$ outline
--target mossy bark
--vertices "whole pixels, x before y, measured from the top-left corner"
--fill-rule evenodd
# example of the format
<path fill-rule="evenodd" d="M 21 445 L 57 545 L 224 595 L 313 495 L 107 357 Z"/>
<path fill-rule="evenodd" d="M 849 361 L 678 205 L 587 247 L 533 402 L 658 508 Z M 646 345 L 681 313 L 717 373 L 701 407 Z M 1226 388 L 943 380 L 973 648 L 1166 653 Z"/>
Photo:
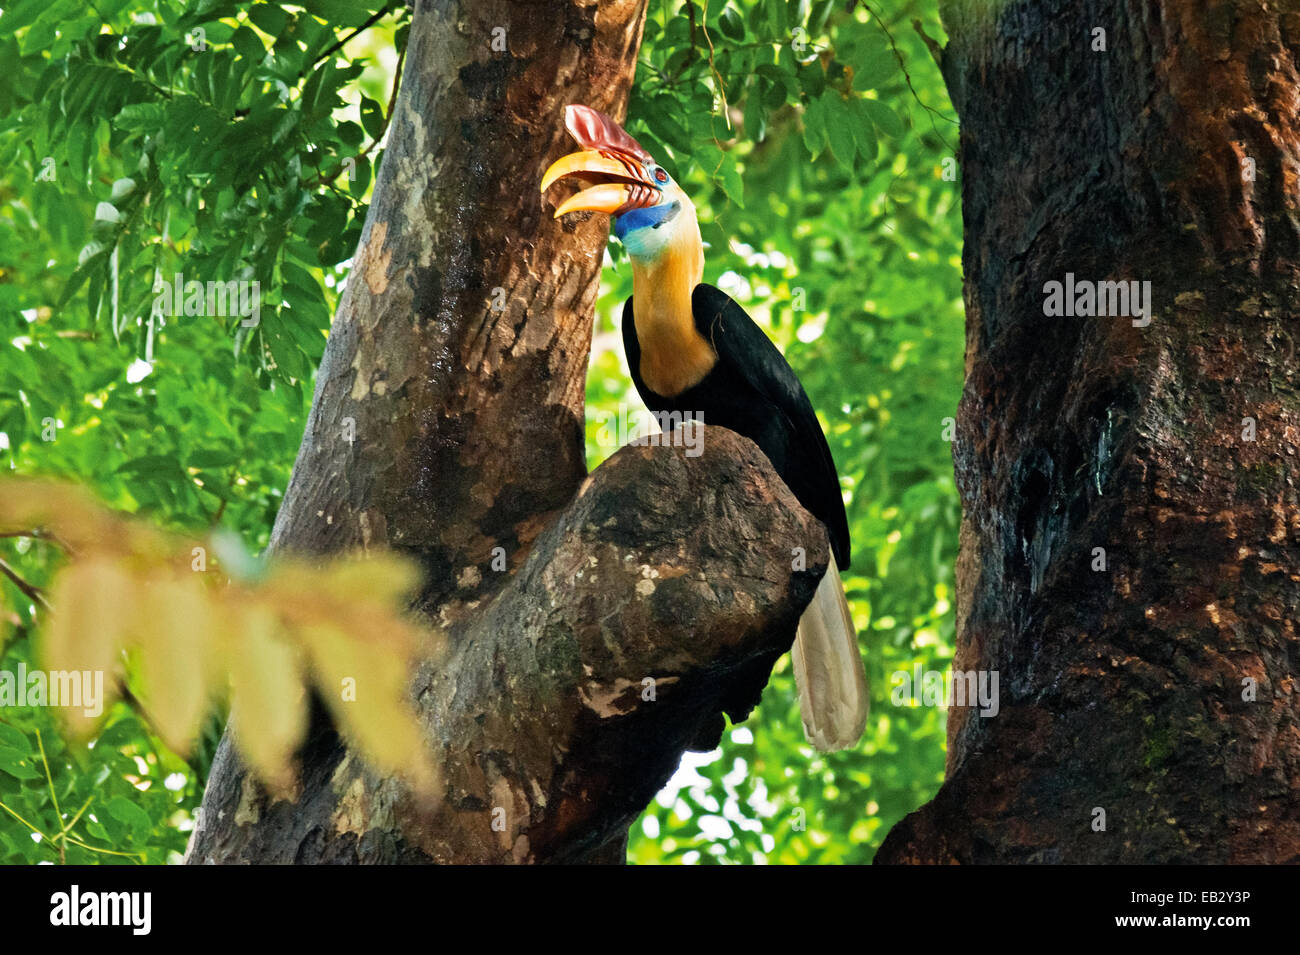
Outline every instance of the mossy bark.
<path fill-rule="evenodd" d="M 1002 697 L 996 718 L 950 710 L 947 778 L 937 798 L 894 828 L 876 858 L 882 862 L 1300 862 L 1300 473 L 1300 374 L 1295 343 L 1300 327 L 1300 12 L 1274 0 L 1022 0 L 1003 5 L 990 29 L 953 35 L 942 65 L 960 117 L 966 247 L 967 365 L 954 458 L 965 511 L 958 571 L 958 670 L 998 670 Z M 1045 316 L 1046 282 L 1068 279 L 1150 281 L 1152 318 Z"/>

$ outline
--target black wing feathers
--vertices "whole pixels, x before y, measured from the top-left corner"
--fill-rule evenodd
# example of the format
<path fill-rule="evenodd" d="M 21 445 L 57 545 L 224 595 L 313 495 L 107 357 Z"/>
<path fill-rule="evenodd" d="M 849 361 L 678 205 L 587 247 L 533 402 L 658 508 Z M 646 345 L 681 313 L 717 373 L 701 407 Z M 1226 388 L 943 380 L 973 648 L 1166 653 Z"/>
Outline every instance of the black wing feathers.
<path fill-rule="evenodd" d="M 700 284 L 693 290 L 692 303 L 697 330 L 709 340 L 722 363 L 768 401 L 773 409 L 786 419 L 791 457 L 783 477 L 803 506 L 826 525 L 835 557 L 841 570 L 847 569 L 850 561 L 849 532 L 836 468 L 813 406 L 793 370 L 765 333 L 735 301 L 715 286 Z"/>

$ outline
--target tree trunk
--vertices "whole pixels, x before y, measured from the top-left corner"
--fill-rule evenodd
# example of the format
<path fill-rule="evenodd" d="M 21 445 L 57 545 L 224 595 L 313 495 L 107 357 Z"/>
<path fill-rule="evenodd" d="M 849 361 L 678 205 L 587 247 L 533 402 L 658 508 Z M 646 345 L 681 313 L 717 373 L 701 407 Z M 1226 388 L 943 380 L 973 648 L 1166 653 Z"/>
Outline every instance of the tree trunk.
<path fill-rule="evenodd" d="M 740 720 L 752 707 L 826 566 L 828 546 L 822 526 L 801 510 L 754 445 L 721 429 L 706 429 L 702 456 L 670 447 L 625 449 L 587 480 L 582 429 L 585 376 L 607 218 L 558 225 L 542 205 L 537 187 L 547 163 L 571 148 L 563 128 L 563 105 L 579 101 L 619 116 L 625 109 L 644 17 L 644 0 L 479 0 L 426 2 L 416 10 L 392 132 L 363 235 L 322 363 L 308 426 L 272 539 L 272 548 L 320 554 L 387 544 L 417 557 L 427 574 L 416 608 L 449 632 L 450 655 L 414 675 L 415 696 L 447 788 L 437 808 L 419 804 L 396 781 L 374 777 L 346 749 L 318 711 L 302 760 L 301 791 L 295 802 L 273 802 L 248 776 L 226 738 L 214 763 L 187 859 L 193 862 L 421 862 L 623 861 L 627 828 L 676 767 L 684 747 L 716 745 L 724 711 Z M 807 571 L 790 572 L 792 548 L 807 550 Z"/>
<path fill-rule="evenodd" d="M 1300 503 L 1297 499 L 1300 393 L 1295 342 L 1300 285 L 1300 13 L 1278 0 L 1015 0 L 1005 4 L 949 4 L 944 71 L 962 122 L 968 360 L 954 458 L 965 509 L 959 562 L 957 671 L 998 671 L 1001 694 L 996 717 L 958 706 L 949 711 L 947 778 L 937 797 L 894 828 L 876 858 L 883 862 L 1300 862 Z M 1046 282 L 1064 282 L 1149 280 L 1152 317 L 1048 317 Z"/>

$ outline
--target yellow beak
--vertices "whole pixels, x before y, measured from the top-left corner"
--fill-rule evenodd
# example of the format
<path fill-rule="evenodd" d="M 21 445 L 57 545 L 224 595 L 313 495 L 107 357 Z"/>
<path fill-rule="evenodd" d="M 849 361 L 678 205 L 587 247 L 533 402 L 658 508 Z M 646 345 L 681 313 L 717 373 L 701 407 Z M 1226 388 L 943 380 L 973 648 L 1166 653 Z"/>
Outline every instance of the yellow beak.
<path fill-rule="evenodd" d="M 584 150 L 564 156 L 553 163 L 547 170 L 542 180 L 540 189 L 543 193 L 555 182 L 567 176 L 590 177 L 594 174 L 625 179 L 630 178 L 629 167 L 623 163 L 608 157 L 596 150 Z"/>
<path fill-rule="evenodd" d="M 570 212 L 585 211 L 594 211 L 612 214 L 618 212 L 632 200 L 632 191 L 627 185 L 619 183 L 603 183 L 585 189 L 565 200 L 556 210 L 553 217 L 557 219 Z"/>
<path fill-rule="evenodd" d="M 543 176 L 540 189 L 543 193 L 552 185 L 562 179 L 571 177 L 590 183 L 589 187 L 563 201 L 553 214 L 556 219 L 571 212 L 594 211 L 615 214 L 630 208 L 652 204 L 657 200 L 658 190 L 640 163 L 631 159 L 623 161 L 605 152 L 592 149 L 586 149 L 563 157 L 552 164 Z"/>

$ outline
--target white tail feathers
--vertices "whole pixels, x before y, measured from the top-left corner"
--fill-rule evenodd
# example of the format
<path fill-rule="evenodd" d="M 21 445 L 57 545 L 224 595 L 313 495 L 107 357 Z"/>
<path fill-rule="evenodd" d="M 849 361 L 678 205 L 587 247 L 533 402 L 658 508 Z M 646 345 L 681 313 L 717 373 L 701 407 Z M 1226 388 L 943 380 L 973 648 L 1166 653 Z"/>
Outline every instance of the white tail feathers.
<path fill-rule="evenodd" d="M 861 737 L 868 713 L 869 699 L 865 674 L 854 627 L 836 562 L 832 557 L 814 597 L 801 618 L 791 653 L 803 724 L 807 740 L 821 751 L 841 750 L 855 745 Z"/>

